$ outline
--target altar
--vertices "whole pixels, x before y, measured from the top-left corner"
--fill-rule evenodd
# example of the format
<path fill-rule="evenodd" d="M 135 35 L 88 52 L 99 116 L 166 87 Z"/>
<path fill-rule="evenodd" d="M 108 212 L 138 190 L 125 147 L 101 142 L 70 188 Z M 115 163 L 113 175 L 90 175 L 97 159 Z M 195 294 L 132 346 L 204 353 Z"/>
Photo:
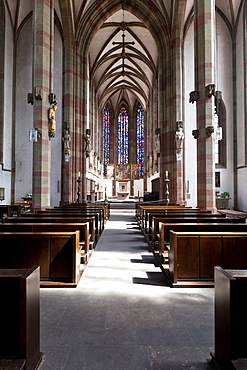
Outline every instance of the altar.
<path fill-rule="evenodd" d="M 129 199 L 130 192 L 129 187 L 129 182 L 127 181 L 118 181 L 117 192 L 117 199 L 120 200 L 125 200 Z"/>

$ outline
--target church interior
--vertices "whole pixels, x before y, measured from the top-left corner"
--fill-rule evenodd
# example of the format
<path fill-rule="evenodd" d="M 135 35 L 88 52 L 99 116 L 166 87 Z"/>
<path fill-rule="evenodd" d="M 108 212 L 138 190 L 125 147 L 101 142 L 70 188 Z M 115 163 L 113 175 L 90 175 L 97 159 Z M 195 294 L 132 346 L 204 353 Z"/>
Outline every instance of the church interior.
<path fill-rule="evenodd" d="M 0 340 L 0 369 L 13 360 L 19 369 L 90 369 L 124 370 L 129 369 L 247 369 L 247 351 L 239 339 L 247 328 L 245 316 L 239 308 L 241 301 L 237 296 L 247 280 L 247 149 L 247 0 L 0 0 L 0 250 L 0 287 L 8 298 L 13 276 L 26 281 L 30 294 L 25 290 L 26 305 L 33 313 L 25 316 L 25 322 L 17 332 L 25 331 L 25 345 L 11 345 L 11 335 L 20 323 L 4 319 L 8 312 L 21 317 L 7 305 L 0 310 L 0 322 L 4 322 L 6 344 Z M 230 289 L 234 289 L 234 315 L 228 310 L 232 303 Z"/>

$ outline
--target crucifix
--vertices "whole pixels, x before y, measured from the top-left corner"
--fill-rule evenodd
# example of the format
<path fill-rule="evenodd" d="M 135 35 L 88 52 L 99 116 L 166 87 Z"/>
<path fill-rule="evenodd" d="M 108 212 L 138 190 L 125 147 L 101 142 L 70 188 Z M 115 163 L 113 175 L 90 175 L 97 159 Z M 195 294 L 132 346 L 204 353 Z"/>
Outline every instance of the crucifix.
<path fill-rule="evenodd" d="M 113 45 L 121 45 L 122 47 L 122 54 L 121 52 L 122 60 L 122 73 L 123 77 L 125 75 L 124 66 L 124 60 L 126 56 L 125 53 L 125 49 L 126 45 L 134 45 L 135 43 L 134 41 L 130 42 L 126 42 L 124 41 L 125 39 L 124 28 L 125 30 L 125 24 L 123 24 L 121 28 L 123 29 L 122 40 L 123 41 L 117 42 L 112 42 Z"/>

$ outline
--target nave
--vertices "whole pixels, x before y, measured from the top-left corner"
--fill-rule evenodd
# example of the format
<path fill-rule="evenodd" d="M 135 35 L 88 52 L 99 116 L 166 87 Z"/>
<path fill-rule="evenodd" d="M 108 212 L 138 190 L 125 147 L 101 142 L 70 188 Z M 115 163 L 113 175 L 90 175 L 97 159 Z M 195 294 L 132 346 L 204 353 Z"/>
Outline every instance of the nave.
<path fill-rule="evenodd" d="M 133 209 L 121 210 L 111 208 L 111 215 L 83 274 L 77 288 L 41 289 L 41 351 L 45 354 L 39 370 L 70 369 L 88 370 L 103 369 L 112 370 L 177 369 L 214 369 L 210 354 L 214 349 L 214 288 L 170 288 L 145 239 L 137 225 Z"/>

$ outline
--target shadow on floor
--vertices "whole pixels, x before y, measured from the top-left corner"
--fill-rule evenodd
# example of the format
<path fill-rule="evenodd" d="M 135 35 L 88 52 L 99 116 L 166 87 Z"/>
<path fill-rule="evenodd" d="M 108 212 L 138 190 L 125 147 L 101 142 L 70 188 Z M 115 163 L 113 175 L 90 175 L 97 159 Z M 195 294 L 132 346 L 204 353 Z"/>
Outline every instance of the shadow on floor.
<path fill-rule="evenodd" d="M 151 285 L 162 286 L 170 287 L 171 286 L 168 280 L 163 272 L 147 272 L 147 278 L 145 278 L 133 277 L 133 284 Z"/>
<path fill-rule="evenodd" d="M 147 255 L 143 255 L 142 254 L 141 259 L 130 259 L 131 263 L 138 263 L 151 264 L 155 266 L 156 267 L 160 267 L 160 266 L 158 262 L 154 256 Z"/>

